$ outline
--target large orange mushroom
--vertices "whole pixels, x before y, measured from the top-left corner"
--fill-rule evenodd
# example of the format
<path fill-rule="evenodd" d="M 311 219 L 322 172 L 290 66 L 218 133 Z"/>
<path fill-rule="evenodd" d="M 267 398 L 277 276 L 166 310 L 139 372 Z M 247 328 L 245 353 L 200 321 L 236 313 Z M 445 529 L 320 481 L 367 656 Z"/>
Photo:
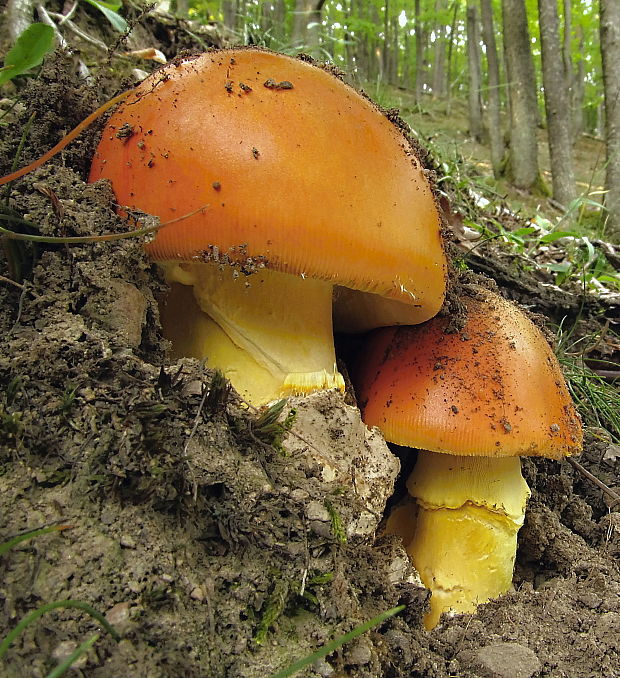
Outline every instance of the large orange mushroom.
<path fill-rule="evenodd" d="M 365 423 L 379 427 L 388 441 L 421 450 L 406 486 L 414 501 L 405 501 L 388 521 L 388 531 L 403 537 L 408 552 L 425 585 L 432 591 L 430 610 L 424 621 L 428 629 L 436 625 L 443 611 L 474 612 L 476 605 L 506 592 L 511 586 L 518 531 L 523 522 L 529 490 L 521 475 L 519 456 L 528 455 L 557 459 L 581 451 L 582 429 L 559 365 L 543 335 L 517 307 L 483 288 L 465 298 L 466 322 L 460 331 L 447 333 L 448 318 L 437 318 L 418 326 L 376 330 L 367 345 L 354 378 Z"/>
<path fill-rule="evenodd" d="M 110 179 L 119 204 L 157 215 L 163 223 L 189 215 L 162 229 L 146 248 L 151 258 L 164 266 L 169 281 L 194 287 L 192 292 L 203 314 L 198 318 L 192 298 L 178 289 L 165 315 L 182 353 L 207 358 L 210 365 L 220 367 L 246 399 L 257 405 L 290 393 L 303 393 L 325 387 L 343 388 L 343 381 L 335 366 L 331 317 L 333 284 L 371 295 L 373 302 L 397 308 L 407 323 L 421 322 L 436 314 L 444 298 L 446 267 L 440 233 L 440 222 L 432 191 L 413 146 L 398 127 L 373 104 L 333 74 L 306 61 L 258 49 L 234 49 L 177 60 L 146 79 L 109 119 L 93 161 L 90 180 Z"/>

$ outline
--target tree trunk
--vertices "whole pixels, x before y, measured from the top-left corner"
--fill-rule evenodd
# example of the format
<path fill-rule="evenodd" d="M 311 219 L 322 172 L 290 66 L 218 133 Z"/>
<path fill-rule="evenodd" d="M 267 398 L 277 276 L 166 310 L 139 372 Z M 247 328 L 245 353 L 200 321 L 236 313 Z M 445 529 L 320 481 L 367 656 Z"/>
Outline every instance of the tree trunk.
<path fill-rule="evenodd" d="M 495 35 L 492 4 L 490 0 L 481 0 L 482 33 L 485 46 L 488 71 L 488 83 L 487 108 L 488 114 L 487 123 L 491 152 L 491 161 L 495 178 L 499 178 L 502 172 L 504 153 L 504 143 L 501 124 L 500 111 L 500 93 L 499 86 L 500 82 L 499 65 Z"/>
<path fill-rule="evenodd" d="M 467 19 L 466 23 L 467 31 L 467 53 L 468 59 L 469 81 L 468 106 L 469 110 L 469 135 L 477 141 L 481 141 L 482 137 L 482 115 L 480 95 L 481 72 L 480 61 L 480 41 L 477 12 L 475 5 L 469 4 L 467 8 Z"/>
<path fill-rule="evenodd" d="M 383 32 L 383 40 L 381 60 L 381 70 L 382 80 L 389 81 L 390 36 L 390 23 L 389 19 L 390 5 L 390 0 L 384 0 Z"/>
<path fill-rule="evenodd" d="M 563 20 L 564 20 L 562 40 L 562 55 L 565 77 L 565 84 L 568 96 L 568 104 L 571 109 L 571 118 L 574 114 L 574 95 L 575 75 L 573 67 L 572 54 L 572 13 L 571 0 L 563 0 Z M 573 126 L 571 123 L 571 140 L 574 144 L 573 130 Z"/>
<path fill-rule="evenodd" d="M 450 34 L 448 42 L 447 55 L 446 82 L 446 90 L 448 98 L 450 98 L 452 91 L 452 68 L 457 19 L 459 7 L 460 5 L 458 1 L 454 0 L 453 5 L 453 10 Z"/>
<path fill-rule="evenodd" d="M 603 72 L 605 110 L 605 130 L 607 163 L 606 168 L 606 186 L 605 205 L 607 209 L 607 233 L 616 237 L 620 236 L 620 74 L 620 2 L 616 0 L 600 0 L 600 38 Z"/>
<path fill-rule="evenodd" d="M 556 0 L 538 0 L 544 94 L 550 154 L 553 194 L 553 198 L 566 208 L 575 196 L 575 183 L 572 160 L 571 125 L 571 109 L 560 40 L 558 11 Z"/>
<path fill-rule="evenodd" d="M 325 0 L 295 0 L 295 6 L 292 37 L 291 40 L 293 47 L 304 50 L 313 56 L 318 57 L 319 53 L 321 14 Z"/>
<path fill-rule="evenodd" d="M 443 97 L 445 93 L 446 77 L 445 73 L 446 51 L 446 30 L 443 18 L 446 0 L 435 0 L 435 4 L 436 22 L 434 28 L 435 37 L 434 48 L 433 79 L 433 83 L 432 87 L 433 97 Z"/>
<path fill-rule="evenodd" d="M 509 85 L 510 111 L 510 177 L 516 187 L 529 190 L 535 187 L 540 181 L 538 162 L 536 129 L 538 116 L 537 109 L 536 80 L 524 0 L 502 0 L 504 41 L 506 68 Z"/>
<path fill-rule="evenodd" d="M 12 44 L 17 38 L 34 20 L 34 0 L 8 0 L 5 9 L 5 21 Z"/>
<path fill-rule="evenodd" d="M 236 27 L 236 0 L 223 0 L 222 5 L 222 9 L 224 26 L 232 31 L 234 31 Z"/>
<path fill-rule="evenodd" d="M 572 137 L 574 143 L 584 131 L 585 127 L 584 102 L 585 96 L 585 82 L 586 78 L 585 67 L 585 61 L 583 57 L 585 48 L 583 30 L 579 25 L 578 30 L 579 47 L 578 48 L 578 59 L 576 65 L 576 69 L 573 78 L 572 100 L 571 105 L 573 116 L 573 128 Z"/>
<path fill-rule="evenodd" d="M 415 76 L 415 99 L 417 104 L 420 105 L 424 84 L 424 80 L 425 68 L 424 59 L 426 35 L 421 19 L 420 0 L 415 0 L 415 36 L 416 42 L 415 51 L 416 55 Z"/>

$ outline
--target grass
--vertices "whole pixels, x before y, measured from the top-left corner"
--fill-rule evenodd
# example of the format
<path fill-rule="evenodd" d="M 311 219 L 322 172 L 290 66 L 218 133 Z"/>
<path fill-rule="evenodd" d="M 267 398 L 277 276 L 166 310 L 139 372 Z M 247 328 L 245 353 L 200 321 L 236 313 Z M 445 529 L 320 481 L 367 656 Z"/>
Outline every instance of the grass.
<path fill-rule="evenodd" d="M 595 372 L 591 365 L 601 370 L 618 370 L 620 366 L 615 363 L 603 360 L 588 360 L 588 354 L 605 338 L 602 332 L 599 336 L 588 335 L 574 340 L 572 330 L 567 331 L 561 326 L 557 329 L 558 343 L 557 355 L 562 367 L 571 394 L 586 426 L 607 430 L 613 442 L 620 443 L 620 393 L 617 387 Z"/>
<path fill-rule="evenodd" d="M 121 637 L 100 612 L 85 602 L 77 600 L 67 599 L 44 604 L 29 613 L 11 630 L 7 634 L 0 642 L 0 662 L 10 647 L 25 630 L 45 614 L 56 609 L 78 609 L 88 614 L 100 624 L 112 637 L 117 642 L 121 641 Z M 62 675 L 85 653 L 89 650 L 100 637 L 100 633 L 95 633 L 79 645 L 74 651 L 47 674 L 46 678 L 57 678 Z M 0 544 L 0 557 L 6 554 L 12 548 L 25 541 L 43 536 L 48 533 L 62 531 L 73 527 L 68 525 L 55 525 L 29 531 L 14 537 Z"/>
<path fill-rule="evenodd" d="M 274 674 L 269 678 L 288 678 L 291 676 L 338 649 L 344 644 L 353 640 L 374 627 L 382 623 L 391 617 L 399 613 L 405 609 L 404 604 L 390 609 L 376 616 L 364 623 L 356 627 L 350 632 L 339 637 L 320 648 L 315 652 Z"/>

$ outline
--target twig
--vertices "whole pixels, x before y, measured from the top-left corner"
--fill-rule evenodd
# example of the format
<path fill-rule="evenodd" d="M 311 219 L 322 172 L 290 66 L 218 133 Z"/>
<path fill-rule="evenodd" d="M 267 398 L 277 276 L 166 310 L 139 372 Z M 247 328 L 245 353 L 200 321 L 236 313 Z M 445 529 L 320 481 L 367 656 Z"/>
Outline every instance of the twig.
<path fill-rule="evenodd" d="M 21 284 L 7 277 L 0 275 L 0 281 L 13 286 L 23 291 L 25 289 L 24 285 Z"/>
<path fill-rule="evenodd" d="M 43 4 L 39 3 L 37 6 L 37 12 L 42 23 L 47 25 L 53 28 L 56 39 L 58 43 L 58 46 L 65 50 L 70 50 L 69 46 L 66 40 L 62 35 L 59 30 L 56 24 L 51 17 Z"/>
<path fill-rule="evenodd" d="M 67 21 L 73 18 L 78 6 L 78 0 L 75 0 L 70 10 L 65 14 L 63 15 L 59 15 L 62 17 L 58 25 L 60 26 Z"/>
<path fill-rule="evenodd" d="M 64 24 L 80 38 L 86 42 L 88 42 L 107 54 L 108 50 L 107 45 L 103 42 L 85 32 L 66 16 L 55 12 L 48 12 L 49 15 L 54 18 L 59 20 L 59 26 Z"/>
<path fill-rule="evenodd" d="M 614 507 L 620 503 L 620 495 L 606 485 L 586 469 L 585 467 L 575 460 L 571 458 L 567 458 L 567 462 L 606 494 L 614 500 Z"/>
<path fill-rule="evenodd" d="M 620 370 L 593 370 L 594 373 L 602 378 L 614 381 L 620 379 Z"/>
<path fill-rule="evenodd" d="M 134 90 L 127 90 L 127 91 L 114 97 L 88 116 L 75 128 L 70 132 L 58 143 L 51 149 L 35 161 L 15 172 L 0 178 L 0 185 L 3 185 L 21 177 L 38 168 L 62 150 L 93 122 L 97 119 L 110 108 L 128 96 Z"/>

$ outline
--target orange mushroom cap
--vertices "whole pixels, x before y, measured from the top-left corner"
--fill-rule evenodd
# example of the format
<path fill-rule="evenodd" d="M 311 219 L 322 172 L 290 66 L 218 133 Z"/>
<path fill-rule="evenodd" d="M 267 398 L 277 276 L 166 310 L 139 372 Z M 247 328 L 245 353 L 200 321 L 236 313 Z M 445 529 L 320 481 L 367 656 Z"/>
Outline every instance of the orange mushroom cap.
<path fill-rule="evenodd" d="M 543 335 L 518 308 L 497 295 L 481 289 L 475 298 L 466 298 L 467 320 L 462 330 L 449 334 L 445 332 L 449 319 L 436 318 L 421 326 L 380 329 L 373 334 L 360 361 L 360 366 L 355 379 L 365 423 L 379 427 L 388 441 L 421 449 L 458 455 L 505 456 L 531 455 L 558 458 L 580 452 L 583 437 L 580 419 L 574 407 L 558 362 Z"/>
<path fill-rule="evenodd" d="M 274 270 L 321 279 L 422 307 L 424 320 L 438 312 L 444 298 L 446 269 L 437 207 L 420 162 L 406 137 L 378 108 L 334 75 L 302 60 L 254 48 L 211 52 L 173 62 L 146 79 L 109 119 L 91 166 L 90 180 L 110 178 L 119 204 L 157 215 L 165 223 L 208 205 L 207 209 L 161 229 L 146 249 L 154 260 L 217 260 L 220 256 L 242 265 L 254 259 Z"/>

